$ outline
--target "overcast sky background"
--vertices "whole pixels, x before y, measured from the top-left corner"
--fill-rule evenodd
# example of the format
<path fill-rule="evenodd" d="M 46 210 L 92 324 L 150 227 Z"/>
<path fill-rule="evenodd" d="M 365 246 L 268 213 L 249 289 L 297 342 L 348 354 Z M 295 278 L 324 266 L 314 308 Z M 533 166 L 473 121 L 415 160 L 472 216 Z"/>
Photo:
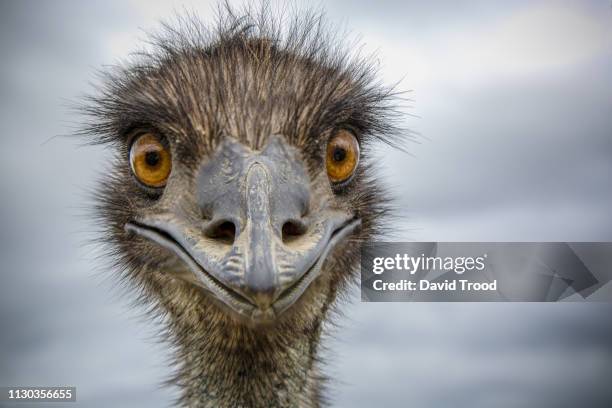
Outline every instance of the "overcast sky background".
<path fill-rule="evenodd" d="M 437 2 L 372 2 L 347 0 L 324 3 L 330 21 L 362 38 L 365 51 L 377 51 L 384 81 L 412 91 L 413 105 L 405 124 L 425 137 L 408 147 L 412 155 L 380 149 L 384 176 L 398 196 L 403 231 L 396 240 L 471 241 L 612 241 L 612 3 L 608 0 L 595 1 Z M 79 147 L 78 140 L 52 136 L 70 133 L 76 118 L 65 105 L 91 89 L 95 69 L 117 62 L 142 45 L 143 29 L 150 30 L 184 6 L 209 19 L 212 10 L 209 2 L 156 2 L 143 0 L 127 2 L 0 1 L 0 244 L 0 385 L 77 385 L 79 407 L 168 407 L 177 390 L 158 386 L 169 374 L 165 345 L 155 343 L 155 325 L 142 320 L 110 278 L 110 274 L 91 248 L 82 246 L 94 228 L 84 215 L 88 194 L 110 153 L 99 147 Z M 612 333 L 611 304 L 360 304 L 356 292 L 329 346 L 330 372 L 335 379 L 333 402 L 338 407 L 396 406 L 435 407 L 603 407 L 612 404 Z"/>

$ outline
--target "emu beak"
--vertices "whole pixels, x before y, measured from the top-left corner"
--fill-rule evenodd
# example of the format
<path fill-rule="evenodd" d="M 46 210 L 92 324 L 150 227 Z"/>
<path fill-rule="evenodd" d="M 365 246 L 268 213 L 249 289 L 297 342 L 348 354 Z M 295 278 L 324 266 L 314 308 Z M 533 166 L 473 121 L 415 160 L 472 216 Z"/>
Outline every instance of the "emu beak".
<path fill-rule="evenodd" d="M 352 214 L 318 205 L 314 211 L 310 202 L 310 181 L 298 151 L 287 144 L 281 136 L 272 136 L 262 151 L 253 151 L 236 141 L 226 139 L 215 153 L 200 167 L 197 179 L 197 201 L 199 213 L 205 218 L 196 222 L 179 209 L 140 218 L 126 224 L 126 229 L 149 239 L 174 252 L 189 266 L 196 278 L 197 283 L 234 312 L 255 322 L 273 320 L 295 303 L 319 274 L 328 255 L 337 244 L 353 232 L 361 223 Z M 176 208 L 182 208 L 178 202 Z"/>

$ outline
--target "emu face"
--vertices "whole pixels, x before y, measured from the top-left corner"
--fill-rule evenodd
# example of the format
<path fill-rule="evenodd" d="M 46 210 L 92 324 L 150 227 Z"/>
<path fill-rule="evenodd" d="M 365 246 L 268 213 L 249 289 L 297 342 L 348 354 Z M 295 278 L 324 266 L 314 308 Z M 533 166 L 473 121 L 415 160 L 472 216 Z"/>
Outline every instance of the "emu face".
<path fill-rule="evenodd" d="M 181 168 L 181 163 L 165 164 L 173 155 L 171 146 L 166 147 L 151 132 L 137 136 L 131 147 L 132 172 L 140 181 L 161 172 L 159 179 L 167 181 L 158 202 L 149 207 L 141 208 L 135 216 L 124 225 L 126 229 L 168 250 L 189 268 L 186 279 L 204 290 L 223 306 L 253 322 L 271 321 L 297 301 L 315 278 L 321 273 L 323 265 L 338 243 L 346 239 L 360 225 L 360 217 L 351 209 L 334 202 L 330 183 L 317 175 L 311 180 L 299 149 L 291 145 L 283 134 L 270 135 L 261 149 L 256 150 L 229 135 L 224 136 L 212 153 L 201 158 L 193 171 Z M 327 160 L 329 167 L 348 166 L 342 178 L 347 179 L 353 174 L 359 152 L 357 141 L 347 131 L 341 131 L 331 143 Z M 173 172 L 190 174 L 180 180 L 172 180 Z"/>
<path fill-rule="evenodd" d="M 314 36 L 309 42 L 253 37 L 245 30 L 206 41 L 183 36 L 159 41 L 157 51 L 136 64 L 109 75 L 101 93 L 86 110 L 96 119 L 88 130 L 115 147 L 117 154 L 112 170 L 98 192 L 100 214 L 120 266 L 124 266 L 130 278 L 156 293 L 164 307 L 178 315 L 197 309 L 199 314 L 256 325 L 278 321 L 290 311 L 326 308 L 356 267 L 361 243 L 371 237 L 385 208 L 382 192 L 368 175 L 369 167 L 365 158 L 369 141 L 391 128 L 386 115 L 388 91 L 372 83 L 370 66 L 350 60 Z"/>

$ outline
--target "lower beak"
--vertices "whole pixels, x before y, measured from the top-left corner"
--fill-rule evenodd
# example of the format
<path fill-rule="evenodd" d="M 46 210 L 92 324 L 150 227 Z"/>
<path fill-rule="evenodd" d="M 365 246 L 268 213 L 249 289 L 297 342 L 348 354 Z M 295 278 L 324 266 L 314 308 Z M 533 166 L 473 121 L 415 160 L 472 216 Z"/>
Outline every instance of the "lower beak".
<path fill-rule="evenodd" d="M 352 233 L 360 224 L 359 219 L 351 219 L 334 229 L 331 221 L 311 248 L 293 253 L 289 251 L 277 251 L 278 247 L 273 241 L 255 243 L 248 246 L 249 251 L 276 254 L 274 258 L 249 264 L 246 259 L 238 256 L 240 249 L 235 248 L 221 258 L 217 258 L 204 248 L 210 244 L 206 238 L 195 242 L 188 233 L 182 234 L 174 223 L 170 224 L 159 220 L 148 220 L 146 224 L 142 222 L 131 222 L 126 225 L 126 230 L 137 234 L 150 240 L 175 253 L 189 267 L 196 279 L 195 282 L 236 313 L 252 320 L 273 320 L 297 301 L 310 285 L 319 275 L 325 261 L 336 245 Z M 266 277 L 265 285 L 261 284 L 257 278 L 258 274 Z M 290 264 L 292 259 L 296 261 L 294 265 Z"/>

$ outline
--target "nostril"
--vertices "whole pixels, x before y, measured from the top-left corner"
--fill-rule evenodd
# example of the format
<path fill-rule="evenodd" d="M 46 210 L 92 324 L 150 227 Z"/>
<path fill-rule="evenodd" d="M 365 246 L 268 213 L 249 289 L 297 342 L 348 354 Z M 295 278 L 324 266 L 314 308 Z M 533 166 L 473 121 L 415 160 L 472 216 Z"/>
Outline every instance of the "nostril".
<path fill-rule="evenodd" d="M 234 243 L 236 232 L 236 227 L 234 223 L 230 221 L 226 220 L 222 220 L 213 223 L 208 227 L 207 227 L 205 232 L 207 236 L 221 242 L 226 243 L 230 245 Z"/>
<path fill-rule="evenodd" d="M 306 233 L 307 227 L 303 222 L 295 220 L 289 220 L 283 224 L 282 231 L 282 239 L 284 243 L 289 243 L 298 238 Z"/>

